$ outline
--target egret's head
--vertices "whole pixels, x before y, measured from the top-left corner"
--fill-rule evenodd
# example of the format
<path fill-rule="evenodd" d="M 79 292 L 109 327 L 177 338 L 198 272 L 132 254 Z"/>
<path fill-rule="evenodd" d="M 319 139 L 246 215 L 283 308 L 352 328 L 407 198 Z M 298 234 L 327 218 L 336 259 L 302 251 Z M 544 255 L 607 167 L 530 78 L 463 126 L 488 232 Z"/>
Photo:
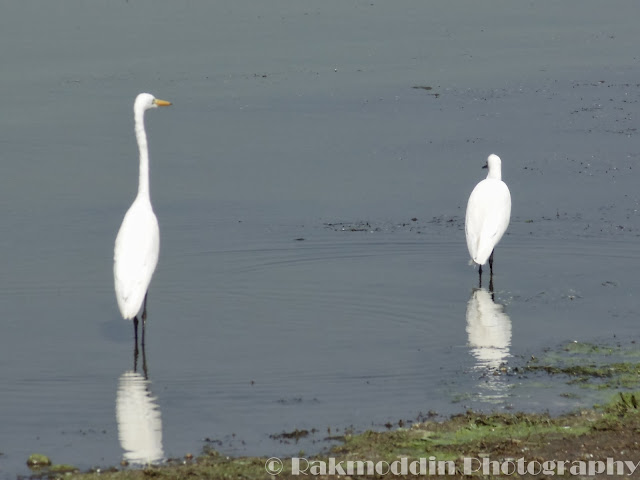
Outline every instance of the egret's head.
<path fill-rule="evenodd" d="M 501 158 L 494 154 L 490 154 L 487 160 L 487 164 L 483 168 L 489 168 L 488 178 L 496 178 L 501 179 Z"/>
<path fill-rule="evenodd" d="M 152 95 L 148 93 L 142 93 L 137 96 L 134 105 L 134 111 L 144 111 L 152 108 L 156 108 L 160 106 L 168 106 L 172 104 L 167 101 L 157 99 Z"/>
<path fill-rule="evenodd" d="M 492 165 L 500 166 L 501 164 L 501 158 L 494 154 L 490 154 L 487 160 L 487 166 L 490 170 L 492 169 Z"/>

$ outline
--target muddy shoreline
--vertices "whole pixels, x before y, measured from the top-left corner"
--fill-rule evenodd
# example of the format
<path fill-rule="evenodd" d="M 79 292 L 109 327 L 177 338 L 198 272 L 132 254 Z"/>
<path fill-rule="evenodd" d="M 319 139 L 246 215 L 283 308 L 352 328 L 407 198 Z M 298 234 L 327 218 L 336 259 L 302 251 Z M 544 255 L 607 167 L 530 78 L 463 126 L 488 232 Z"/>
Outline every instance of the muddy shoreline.
<path fill-rule="evenodd" d="M 592 408 L 579 408 L 561 415 L 501 411 L 483 412 L 470 410 L 443 420 L 434 411 L 419 415 L 416 419 L 403 421 L 358 433 L 349 428 L 323 431 L 303 429 L 273 434 L 272 440 L 295 445 L 300 439 L 314 437 L 333 445 L 324 449 L 323 453 L 309 455 L 302 449 L 295 455 L 270 460 L 265 457 L 229 456 L 223 453 L 225 445 L 221 441 L 206 439 L 202 451 L 196 455 L 192 453 L 154 465 L 132 465 L 124 460 L 121 465 L 97 468 L 82 472 L 70 465 L 48 465 L 46 457 L 40 455 L 39 462 L 31 462 L 32 478 L 95 478 L 132 479 L 153 477 L 166 478 L 265 478 L 265 472 L 278 478 L 298 478 L 304 474 L 322 478 L 340 476 L 345 468 L 355 468 L 363 462 L 371 469 L 360 473 L 368 478 L 402 478 L 425 474 L 432 478 L 485 478 L 488 472 L 498 477 L 518 474 L 520 478 L 547 478 L 551 476 L 585 478 L 594 473 L 603 473 L 602 468 L 616 469 L 634 479 L 635 466 L 640 459 L 637 437 L 640 425 L 640 355 L 635 348 L 636 342 L 632 340 L 625 343 L 607 344 L 569 342 L 509 365 L 503 363 L 482 373 L 485 378 L 500 377 L 517 378 L 518 382 L 542 385 L 546 382 L 562 383 L 566 391 L 560 396 L 584 403 L 586 397 L 602 399 Z M 402 474 L 396 475 L 389 470 L 391 463 Z"/>
<path fill-rule="evenodd" d="M 414 478 L 426 475 L 430 478 L 522 478 L 541 479 L 556 476 L 563 478 L 588 478 L 596 474 L 621 475 L 625 478 L 636 478 L 640 453 L 638 449 L 637 432 L 640 428 L 639 397 L 637 393 L 618 393 L 608 404 L 555 417 L 544 414 L 484 414 L 470 411 L 442 422 L 429 420 L 386 432 L 367 431 L 360 434 L 346 434 L 343 443 L 320 455 L 307 456 L 302 452 L 291 458 L 241 457 L 228 457 L 209 447 L 196 457 L 190 454 L 180 459 L 171 459 L 165 464 L 134 469 L 124 465 L 80 473 L 71 466 L 35 467 L 31 478 L 126 479 L 161 478 L 258 479 L 270 476 L 283 479 L 298 478 L 302 475 L 320 478 L 333 478 L 343 475 L 371 478 Z"/>

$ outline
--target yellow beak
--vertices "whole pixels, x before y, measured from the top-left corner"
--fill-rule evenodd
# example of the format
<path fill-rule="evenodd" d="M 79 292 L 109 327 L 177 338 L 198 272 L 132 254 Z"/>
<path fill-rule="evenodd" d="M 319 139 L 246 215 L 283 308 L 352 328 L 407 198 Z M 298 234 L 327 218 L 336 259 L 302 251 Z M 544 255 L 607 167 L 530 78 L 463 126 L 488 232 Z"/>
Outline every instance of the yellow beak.
<path fill-rule="evenodd" d="M 157 99 L 155 99 L 154 102 L 157 106 L 168 106 L 172 105 L 172 103 L 168 101 Z"/>

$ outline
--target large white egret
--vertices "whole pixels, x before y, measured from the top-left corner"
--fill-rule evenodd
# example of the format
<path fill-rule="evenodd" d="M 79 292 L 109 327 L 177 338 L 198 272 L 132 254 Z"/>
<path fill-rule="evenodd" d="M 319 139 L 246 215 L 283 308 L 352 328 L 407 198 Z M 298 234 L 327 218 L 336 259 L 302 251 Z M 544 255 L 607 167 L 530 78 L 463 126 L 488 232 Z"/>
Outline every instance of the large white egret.
<path fill-rule="evenodd" d="M 143 344 L 144 342 L 144 323 L 146 319 L 146 299 L 150 282 L 158 261 L 160 240 L 158 223 L 151 204 L 149 184 L 149 160 L 147 140 L 144 124 L 144 114 L 146 110 L 171 105 L 168 101 L 156 99 L 152 94 L 140 93 L 134 103 L 135 132 L 139 150 L 139 179 L 137 196 L 126 213 L 116 239 L 114 253 L 114 275 L 116 299 L 123 318 L 129 320 L 133 319 L 137 351 L 138 316 L 143 320 Z"/>
<path fill-rule="evenodd" d="M 480 282 L 482 273 L 482 267 L 489 259 L 490 271 L 492 276 L 493 256 L 494 249 L 504 234 L 509 224 L 511 209 L 511 199 L 510 192 L 506 184 L 501 180 L 501 160 L 496 154 L 491 154 L 487 160 L 487 164 L 482 168 L 488 168 L 488 176 L 476 185 L 469 198 L 466 212 L 465 225 L 466 241 L 471 258 L 479 267 Z"/>

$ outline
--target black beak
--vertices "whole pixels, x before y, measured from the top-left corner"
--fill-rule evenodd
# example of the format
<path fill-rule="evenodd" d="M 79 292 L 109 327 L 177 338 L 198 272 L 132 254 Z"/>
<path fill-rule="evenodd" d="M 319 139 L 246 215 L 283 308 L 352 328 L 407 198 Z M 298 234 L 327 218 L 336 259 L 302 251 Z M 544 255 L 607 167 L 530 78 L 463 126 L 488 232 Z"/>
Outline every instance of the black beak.
<path fill-rule="evenodd" d="M 488 163 L 484 164 L 481 168 L 483 169 L 487 169 L 488 167 Z"/>

